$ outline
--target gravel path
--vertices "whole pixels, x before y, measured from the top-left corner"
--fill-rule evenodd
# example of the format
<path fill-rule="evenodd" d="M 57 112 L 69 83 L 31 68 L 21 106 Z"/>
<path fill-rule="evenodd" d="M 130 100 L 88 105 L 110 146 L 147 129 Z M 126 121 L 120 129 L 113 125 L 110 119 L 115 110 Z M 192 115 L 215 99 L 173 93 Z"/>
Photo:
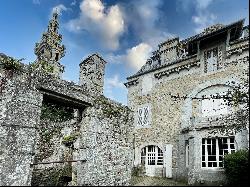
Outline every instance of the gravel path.
<path fill-rule="evenodd" d="M 187 186 L 187 184 L 179 182 L 177 182 L 173 180 L 165 178 L 155 177 L 141 177 L 133 176 L 132 178 L 132 182 L 131 186 Z"/>

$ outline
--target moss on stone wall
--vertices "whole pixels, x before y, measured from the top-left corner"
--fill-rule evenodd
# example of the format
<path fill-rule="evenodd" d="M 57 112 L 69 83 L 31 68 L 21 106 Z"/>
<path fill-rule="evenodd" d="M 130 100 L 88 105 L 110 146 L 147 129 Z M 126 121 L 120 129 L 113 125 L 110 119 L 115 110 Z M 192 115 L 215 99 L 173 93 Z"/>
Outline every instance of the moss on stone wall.
<path fill-rule="evenodd" d="M 103 96 L 101 96 L 97 98 L 94 103 L 97 105 L 102 106 L 102 113 L 103 113 L 105 117 L 109 118 L 122 116 L 125 112 L 126 113 L 128 108 L 120 107 L 122 106 L 117 106 L 112 103 L 106 98 Z"/>
<path fill-rule="evenodd" d="M 72 177 L 72 166 L 69 164 L 67 164 L 61 168 L 53 168 L 45 169 L 41 170 L 34 168 L 32 177 L 31 181 L 31 185 L 34 186 L 64 186 L 68 185 L 68 182 L 70 182 Z"/>
<path fill-rule="evenodd" d="M 0 55 L 0 65 L 1 65 L 6 69 L 12 69 L 16 71 L 20 70 L 22 68 L 21 61 L 24 59 L 16 59 L 12 57 L 10 57 L 6 55 Z"/>
<path fill-rule="evenodd" d="M 67 146 L 71 146 L 75 141 L 78 137 L 80 133 L 79 132 L 66 136 L 63 137 L 62 143 L 66 145 Z"/>

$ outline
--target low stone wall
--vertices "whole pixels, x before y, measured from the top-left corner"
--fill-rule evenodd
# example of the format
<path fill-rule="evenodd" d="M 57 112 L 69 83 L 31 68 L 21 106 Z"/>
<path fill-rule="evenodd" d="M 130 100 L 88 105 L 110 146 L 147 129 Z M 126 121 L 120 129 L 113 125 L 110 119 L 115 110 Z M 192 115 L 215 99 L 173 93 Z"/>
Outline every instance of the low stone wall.
<path fill-rule="evenodd" d="M 128 108 L 115 103 L 101 96 L 95 100 L 95 104 L 93 108 L 88 108 L 83 115 L 83 120 L 81 123 L 81 139 L 79 146 L 80 151 L 78 157 L 87 160 L 86 162 L 76 165 L 77 171 L 77 185 L 110 185 L 114 186 L 121 185 L 129 185 L 131 177 L 133 158 L 133 118 L 132 114 Z"/>
<path fill-rule="evenodd" d="M 21 76 L 15 74 L 5 82 L 4 88 L 1 93 L 0 108 L 1 108 L 0 121 L 0 185 L 7 185 L 5 186 L 14 185 L 30 185 L 30 178 L 31 174 L 30 165 L 32 162 L 34 154 L 34 146 L 36 139 L 36 124 L 39 123 L 40 109 L 42 101 L 42 95 L 38 92 L 32 88 L 25 74 Z"/>

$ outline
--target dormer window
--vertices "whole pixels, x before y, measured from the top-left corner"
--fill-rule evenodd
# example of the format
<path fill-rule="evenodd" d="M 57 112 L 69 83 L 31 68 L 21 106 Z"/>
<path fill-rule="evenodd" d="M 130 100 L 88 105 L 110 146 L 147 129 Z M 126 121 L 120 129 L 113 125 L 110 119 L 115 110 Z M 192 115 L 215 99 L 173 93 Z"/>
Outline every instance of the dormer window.
<path fill-rule="evenodd" d="M 204 71 L 207 72 L 212 72 L 217 70 L 218 68 L 218 49 L 217 47 L 212 49 L 211 49 L 204 52 L 204 57 L 205 67 Z"/>

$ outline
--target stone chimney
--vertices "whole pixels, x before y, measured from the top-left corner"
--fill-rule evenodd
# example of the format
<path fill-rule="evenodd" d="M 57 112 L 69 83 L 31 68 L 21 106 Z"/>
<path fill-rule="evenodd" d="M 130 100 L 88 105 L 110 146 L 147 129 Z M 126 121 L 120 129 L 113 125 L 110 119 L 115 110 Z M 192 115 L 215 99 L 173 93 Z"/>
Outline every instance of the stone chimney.
<path fill-rule="evenodd" d="M 171 63 L 171 62 L 176 60 L 178 57 L 178 51 L 179 39 L 178 37 L 176 38 L 170 39 L 164 42 L 159 45 L 159 51 L 161 64 L 166 64 Z"/>
<path fill-rule="evenodd" d="M 79 64 L 80 68 L 79 85 L 84 86 L 86 87 L 89 92 L 99 95 L 103 95 L 104 79 L 105 66 L 106 62 L 104 59 L 97 54 L 94 54 L 89 56 Z"/>

